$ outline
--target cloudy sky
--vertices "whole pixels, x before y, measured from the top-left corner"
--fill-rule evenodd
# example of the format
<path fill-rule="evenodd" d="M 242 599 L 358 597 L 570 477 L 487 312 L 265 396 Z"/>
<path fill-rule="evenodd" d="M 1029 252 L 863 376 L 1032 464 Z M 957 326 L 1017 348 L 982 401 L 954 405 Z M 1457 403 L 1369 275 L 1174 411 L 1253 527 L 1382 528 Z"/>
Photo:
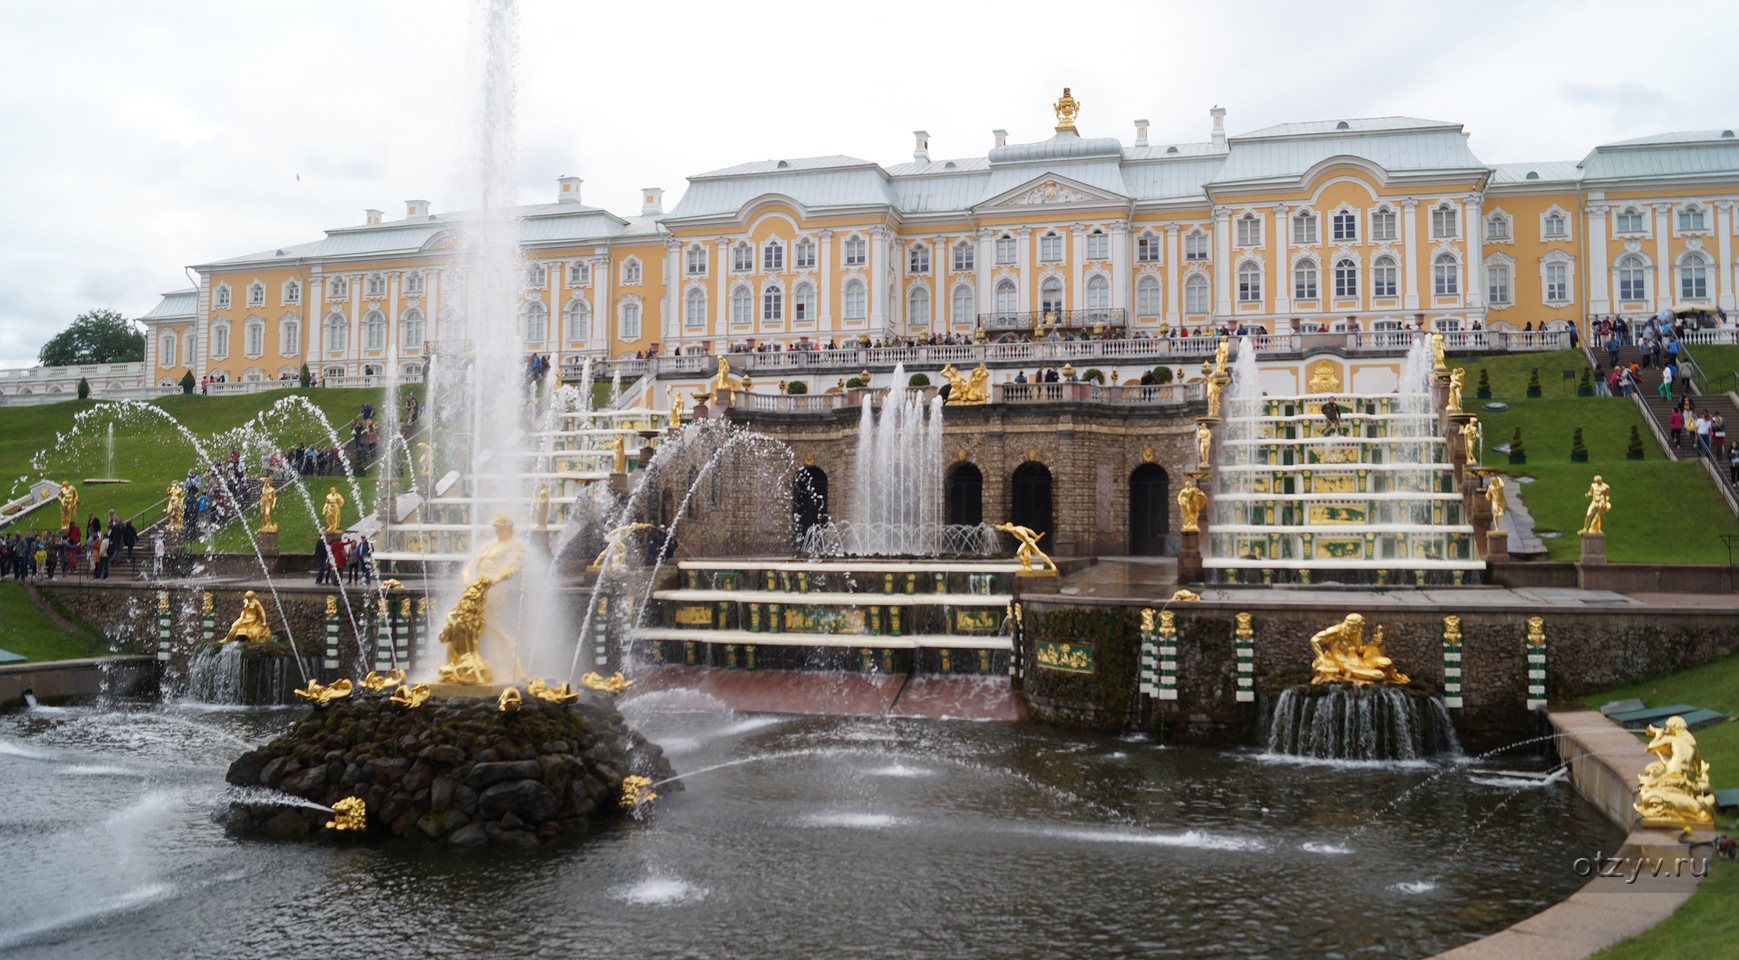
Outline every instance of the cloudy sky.
<path fill-rule="evenodd" d="M 1722 67 L 1739 36 L 1739 6 L 1729 2 L 1647 4 L 1591 2 L 1145 3 L 838 4 L 733 2 L 632 4 L 522 0 L 518 128 L 520 193 L 525 202 L 551 201 L 560 175 L 583 176 L 585 202 L 637 214 L 639 187 L 662 186 L 670 209 L 689 174 L 749 160 L 839 153 L 892 165 L 910 159 L 913 129 L 928 129 L 933 158 L 983 155 L 1000 126 L 1017 142 L 1050 135 L 1050 104 L 1066 84 L 1083 103 L 1082 133 L 1133 140 L 1133 119 L 1151 119 L 1154 142 L 1206 140 L 1210 106 L 1225 105 L 1232 135 L 1282 121 L 1406 115 L 1465 123 L 1474 151 L 1488 163 L 1582 158 L 1593 144 L 1647 133 L 1739 126 L 1739 75 Z M 0 0 L 0 349 L 0 367 L 31 365 L 42 342 L 81 312 L 101 306 L 142 315 L 162 291 L 188 286 L 184 265 L 320 238 L 322 229 L 357 224 L 368 206 L 400 218 L 405 198 L 429 198 L 437 211 L 466 207 L 479 26 L 476 0 L 48 3 Z"/>

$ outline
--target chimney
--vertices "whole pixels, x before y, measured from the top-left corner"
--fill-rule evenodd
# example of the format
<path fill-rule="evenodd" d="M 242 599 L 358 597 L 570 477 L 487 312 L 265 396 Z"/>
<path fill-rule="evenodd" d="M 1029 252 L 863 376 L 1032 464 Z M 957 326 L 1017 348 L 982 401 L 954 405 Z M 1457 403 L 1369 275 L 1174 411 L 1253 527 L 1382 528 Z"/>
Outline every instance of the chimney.
<path fill-rule="evenodd" d="M 1213 119 L 1213 127 L 1211 133 L 1212 142 L 1215 147 L 1223 149 L 1226 145 L 1226 133 L 1224 127 L 1224 119 L 1226 115 L 1226 108 L 1216 106 L 1210 110 L 1210 115 Z"/>
<path fill-rule="evenodd" d="M 919 130 L 914 131 L 915 143 L 913 155 L 915 162 L 926 164 L 930 161 L 927 145 L 928 135 L 927 131 Z"/>
<path fill-rule="evenodd" d="M 992 131 L 995 139 L 995 147 L 1002 147 L 1007 145 L 1008 135 L 1007 131 L 1003 129 L 996 129 Z"/>
<path fill-rule="evenodd" d="M 664 212 L 662 205 L 662 189 L 655 187 L 643 188 L 643 201 L 642 216 L 661 216 Z"/>
<path fill-rule="evenodd" d="M 405 201 L 407 209 L 406 218 L 425 217 L 429 215 L 430 202 L 426 200 L 416 200 L 415 199 Z"/>
<path fill-rule="evenodd" d="M 383 212 L 376 209 L 365 209 L 365 222 L 370 225 L 382 223 Z"/>
<path fill-rule="evenodd" d="M 1145 119 L 1135 120 L 1136 134 L 1135 147 L 1144 147 L 1148 145 L 1148 135 L 1149 121 Z"/>
<path fill-rule="evenodd" d="M 583 181 L 580 177 L 564 176 L 558 179 L 558 202 L 565 203 L 581 203 L 580 188 Z"/>

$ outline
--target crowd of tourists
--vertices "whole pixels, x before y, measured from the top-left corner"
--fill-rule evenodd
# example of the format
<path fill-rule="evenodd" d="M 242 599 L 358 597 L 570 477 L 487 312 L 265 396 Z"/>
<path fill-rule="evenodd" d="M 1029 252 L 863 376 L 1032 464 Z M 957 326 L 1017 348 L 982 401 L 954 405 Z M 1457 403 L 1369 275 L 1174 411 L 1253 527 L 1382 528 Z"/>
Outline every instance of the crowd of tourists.
<path fill-rule="evenodd" d="M 313 549 L 313 557 L 316 569 L 316 583 L 338 585 L 342 582 L 372 584 L 376 576 L 373 545 L 366 535 L 345 534 L 328 540 L 325 536 L 317 536 Z"/>
<path fill-rule="evenodd" d="M 109 579 L 113 562 L 121 559 L 133 565 L 139 535 L 133 523 L 120 518 L 111 510 L 106 524 L 95 514 L 91 514 L 86 524 L 71 523 L 63 531 L 14 533 L 0 539 L 0 576 L 9 576 L 16 580 L 48 580 L 87 573 L 93 579 Z"/>

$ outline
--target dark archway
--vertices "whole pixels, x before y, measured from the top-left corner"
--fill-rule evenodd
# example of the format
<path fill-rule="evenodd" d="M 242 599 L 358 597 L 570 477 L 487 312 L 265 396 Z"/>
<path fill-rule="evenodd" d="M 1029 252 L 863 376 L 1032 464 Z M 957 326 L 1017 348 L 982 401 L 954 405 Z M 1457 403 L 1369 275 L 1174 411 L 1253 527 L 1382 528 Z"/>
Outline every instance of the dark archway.
<path fill-rule="evenodd" d="M 1134 556 L 1164 556 L 1167 536 L 1169 532 L 1169 477 L 1163 468 L 1153 463 L 1143 463 L 1134 470 L 1129 479 L 1130 492 L 1129 513 L 1129 553 Z"/>
<path fill-rule="evenodd" d="M 809 531 L 828 522 L 828 478 L 824 471 L 814 466 L 807 466 L 797 470 L 792 482 L 793 537 L 800 542 Z"/>
<path fill-rule="evenodd" d="M 1010 519 L 1014 524 L 1031 528 L 1035 533 L 1047 535 L 1040 538 L 1039 547 L 1049 554 L 1055 547 L 1052 529 L 1053 504 L 1052 475 L 1042 463 L 1028 461 L 1014 471 Z"/>
<path fill-rule="evenodd" d="M 978 525 L 983 521 L 982 506 L 983 475 L 975 465 L 965 462 L 959 462 L 947 473 L 945 485 L 945 523 L 952 525 Z"/>

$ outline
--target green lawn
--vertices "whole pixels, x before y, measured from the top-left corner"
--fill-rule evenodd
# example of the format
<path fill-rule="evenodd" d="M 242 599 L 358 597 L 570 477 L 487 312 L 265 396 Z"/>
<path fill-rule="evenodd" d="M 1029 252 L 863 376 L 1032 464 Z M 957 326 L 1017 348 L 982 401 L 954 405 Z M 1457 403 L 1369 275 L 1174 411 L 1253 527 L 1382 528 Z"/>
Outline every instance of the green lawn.
<path fill-rule="evenodd" d="M 1701 883 L 1696 893 L 1675 911 L 1670 918 L 1637 936 L 1622 941 L 1594 955 L 1593 960 L 1710 960 L 1739 957 L 1739 912 L 1732 909 L 1739 901 L 1739 865 L 1731 861 L 1715 860 L 1708 876 Z"/>
<path fill-rule="evenodd" d="M 1565 536 L 1545 540 L 1551 561 L 1575 561 L 1580 553 L 1579 531 L 1588 501 L 1583 496 L 1596 473 L 1611 485 L 1614 506 L 1605 521 L 1607 557 L 1620 562 L 1727 563 L 1727 550 L 1719 535 L 1739 532 L 1739 523 L 1699 463 L 1667 461 L 1634 403 L 1627 399 L 1575 396 L 1586 361 L 1578 350 L 1547 353 L 1483 357 L 1476 362 L 1452 359 L 1451 364 L 1469 369 L 1463 407 L 1478 414 L 1485 433 L 1485 464 L 1511 475 L 1534 477 L 1536 482 L 1518 485 L 1539 532 L 1561 531 Z M 1472 396 L 1481 367 L 1488 371 L 1494 399 L 1510 406 L 1505 412 L 1487 412 Z M 1510 443 L 1520 427 L 1528 463 L 1514 466 L 1492 448 Z M 1633 425 L 1644 443 L 1645 460 L 1632 462 L 1625 458 Z M 1585 464 L 1570 461 L 1574 430 L 1580 427 L 1589 458 Z M 1526 385 L 1533 369 L 1539 368 L 1542 398 L 1527 398 Z"/>
<path fill-rule="evenodd" d="M 1668 706 L 1680 703 L 1719 711 L 1732 715 L 1739 715 L 1739 654 L 1706 665 L 1583 698 L 1581 702 L 1592 708 L 1612 700 L 1635 698 L 1643 700 L 1648 706 Z M 1702 756 L 1711 764 L 1711 780 L 1716 789 L 1739 788 L 1739 721 L 1701 729 L 1695 733 Z"/>
<path fill-rule="evenodd" d="M 56 625 L 51 618 L 31 601 L 23 585 L 13 581 L 0 582 L 0 648 L 24 656 L 33 662 L 83 658 L 98 655 L 96 638 L 88 634 L 69 634 Z"/>
<path fill-rule="evenodd" d="M 1739 345 L 1695 345 L 1688 348 L 1701 388 L 1707 391 L 1725 392 L 1739 389 Z"/>

